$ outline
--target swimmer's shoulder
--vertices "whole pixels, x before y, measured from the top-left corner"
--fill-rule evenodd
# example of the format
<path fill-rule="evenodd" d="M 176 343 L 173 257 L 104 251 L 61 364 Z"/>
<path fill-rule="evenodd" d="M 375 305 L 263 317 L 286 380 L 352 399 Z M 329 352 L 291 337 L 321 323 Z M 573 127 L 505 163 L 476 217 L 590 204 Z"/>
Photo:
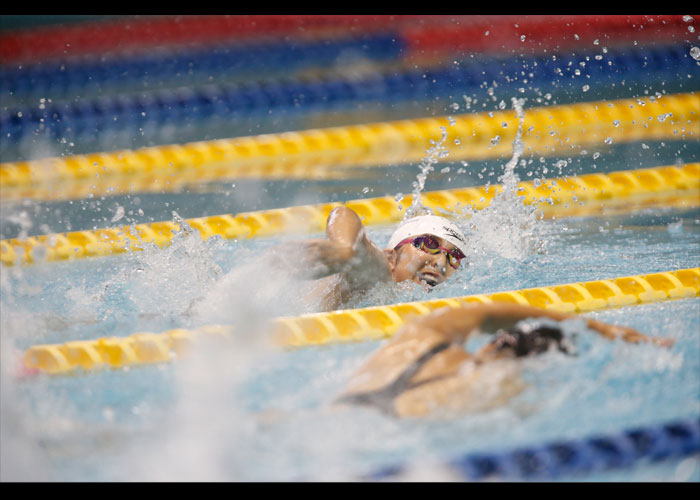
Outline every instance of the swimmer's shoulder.
<path fill-rule="evenodd" d="M 410 388 L 395 397 L 393 402 L 395 415 L 402 417 L 444 417 L 451 418 L 462 415 L 482 412 L 501 407 L 525 390 L 526 385 L 520 374 L 519 364 L 510 360 L 485 364 L 470 362 L 464 363 L 458 373 Z"/>

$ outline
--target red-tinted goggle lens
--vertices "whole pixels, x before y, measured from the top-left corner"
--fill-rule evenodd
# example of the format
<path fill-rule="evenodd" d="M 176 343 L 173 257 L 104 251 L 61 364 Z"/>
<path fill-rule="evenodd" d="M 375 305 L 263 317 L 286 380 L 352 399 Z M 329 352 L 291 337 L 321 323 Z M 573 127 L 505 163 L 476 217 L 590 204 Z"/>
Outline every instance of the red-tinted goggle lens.
<path fill-rule="evenodd" d="M 446 254 L 448 263 L 456 270 L 459 266 L 461 260 L 466 256 L 458 249 L 449 250 L 441 246 L 437 239 L 430 235 L 422 235 L 405 242 L 406 243 L 412 243 L 417 248 L 425 252 L 433 255 L 442 251 Z M 399 246 L 405 243 L 403 241 Z"/>

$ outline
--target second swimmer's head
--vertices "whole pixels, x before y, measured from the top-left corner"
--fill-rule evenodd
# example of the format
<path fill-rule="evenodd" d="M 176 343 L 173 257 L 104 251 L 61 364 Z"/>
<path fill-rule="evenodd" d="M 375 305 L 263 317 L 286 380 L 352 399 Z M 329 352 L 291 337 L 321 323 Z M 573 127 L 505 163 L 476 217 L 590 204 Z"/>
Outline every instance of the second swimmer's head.
<path fill-rule="evenodd" d="M 522 357 L 534 354 L 543 353 L 553 348 L 555 348 L 561 352 L 571 355 L 575 354 L 574 350 L 565 337 L 563 332 L 560 327 L 543 324 L 536 324 L 534 325 L 519 325 L 515 328 L 511 330 L 499 330 L 496 334 L 496 338 L 492 343 L 499 352 L 503 353 L 507 352 L 516 357 Z"/>

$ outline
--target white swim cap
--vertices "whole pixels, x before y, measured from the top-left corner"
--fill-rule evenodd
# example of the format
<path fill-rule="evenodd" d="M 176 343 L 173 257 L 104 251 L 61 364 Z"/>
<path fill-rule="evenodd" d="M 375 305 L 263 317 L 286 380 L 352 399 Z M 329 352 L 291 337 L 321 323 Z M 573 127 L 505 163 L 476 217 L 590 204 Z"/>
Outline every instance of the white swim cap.
<path fill-rule="evenodd" d="M 466 239 L 458 227 L 447 219 L 443 217 L 432 215 L 424 215 L 414 217 L 401 224 L 391 237 L 388 244 L 389 248 L 393 249 L 404 239 L 423 234 L 429 234 L 440 237 L 452 244 L 467 255 L 467 243 Z"/>

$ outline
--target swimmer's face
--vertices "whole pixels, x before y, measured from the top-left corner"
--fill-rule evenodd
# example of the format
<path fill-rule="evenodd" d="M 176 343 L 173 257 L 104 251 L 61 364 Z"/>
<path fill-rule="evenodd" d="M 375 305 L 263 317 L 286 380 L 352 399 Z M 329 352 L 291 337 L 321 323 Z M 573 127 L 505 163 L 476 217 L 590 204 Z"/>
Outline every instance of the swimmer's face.
<path fill-rule="evenodd" d="M 406 244 L 396 249 L 388 250 L 394 281 L 399 282 L 410 280 L 418 284 L 434 287 L 445 281 L 456 271 L 448 262 L 446 253 L 442 251 L 433 254 L 427 253 L 411 244 Z M 450 251 L 456 249 L 454 245 L 441 238 L 434 236 L 439 242 L 441 246 Z"/>

